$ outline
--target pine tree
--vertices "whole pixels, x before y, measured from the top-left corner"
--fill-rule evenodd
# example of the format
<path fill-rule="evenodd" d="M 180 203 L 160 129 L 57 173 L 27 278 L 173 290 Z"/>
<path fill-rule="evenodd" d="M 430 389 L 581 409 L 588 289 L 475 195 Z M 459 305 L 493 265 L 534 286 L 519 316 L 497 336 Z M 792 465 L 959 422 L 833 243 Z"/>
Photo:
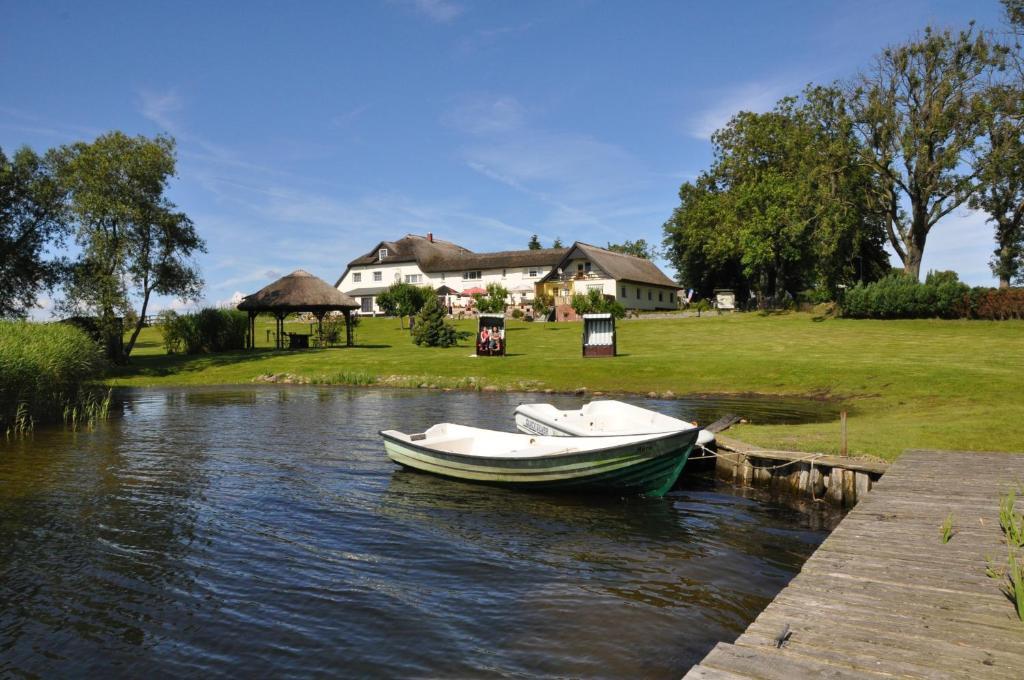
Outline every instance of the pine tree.
<path fill-rule="evenodd" d="M 528 243 L 528 247 L 530 250 L 534 250 L 543 249 L 539 239 L 537 234 L 533 234 Z"/>
<path fill-rule="evenodd" d="M 430 295 L 416 317 L 416 322 L 412 333 L 414 342 L 421 346 L 444 347 L 456 346 L 459 338 L 459 332 L 445 320 L 445 311 L 440 304 L 436 296 Z"/>

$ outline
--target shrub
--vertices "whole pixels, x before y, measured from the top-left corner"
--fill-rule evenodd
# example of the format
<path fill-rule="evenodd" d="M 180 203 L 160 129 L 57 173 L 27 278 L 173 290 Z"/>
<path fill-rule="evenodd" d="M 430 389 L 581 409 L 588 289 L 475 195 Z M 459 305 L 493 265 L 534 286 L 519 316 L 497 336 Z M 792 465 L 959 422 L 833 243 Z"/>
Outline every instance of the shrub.
<path fill-rule="evenodd" d="M 588 291 L 586 295 L 578 293 L 573 295 L 570 303 L 574 311 L 579 315 L 591 313 L 610 313 L 615 319 L 623 319 L 626 315 L 626 308 L 611 296 L 606 296 L 599 290 L 593 289 Z"/>
<path fill-rule="evenodd" d="M 449 347 L 457 345 L 459 340 L 469 335 L 468 333 L 460 332 L 445 319 L 446 311 L 440 304 L 436 296 L 430 296 L 418 314 L 412 333 L 414 344 L 436 347 Z"/>
<path fill-rule="evenodd" d="M 1019 288 L 1007 289 L 999 289 L 976 287 L 964 293 L 957 303 L 956 308 L 958 316 L 974 319 L 997 320 L 1024 319 L 1024 289 Z"/>
<path fill-rule="evenodd" d="M 525 316 L 523 310 L 519 308 L 514 308 L 511 313 L 511 317 L 514 319 L 521 319 Z"/>
<path fill-rule="evenodd" d="M 930 272 L 924 284 L 897 269 L 874 282 L 864 285 L 859 284 L 845 293 L 842 306 L 844 316 L 855 318 L 876 318 L 883 319 L 940 317 L 953 318 L 960 316 L 960 302 L 969 288 L 959 281 L 954 272 Z"/>
<path fill-rule="evenodd" d="M 65 421 L 74 424 L 92 421 L 106 414 L 108 399 L 99 382 L 107 365 L 99 345 L 83 331 L 66 323 L 0 322 L 0 428 L 8 435 L 29 433 L 36 423 Z"/>
<path fill-rule="evenodd" d="M 248 325 L 248 315 L 243 311 L 212 308 L 205 308 L 197 312 L 180 315 L 172 311 L 161 312 L 161 324 L 160 329 L 163 336 L 165 348 L 169 354 L 178 353 L 193 354 L 223 352 L 244 348 Z"/>

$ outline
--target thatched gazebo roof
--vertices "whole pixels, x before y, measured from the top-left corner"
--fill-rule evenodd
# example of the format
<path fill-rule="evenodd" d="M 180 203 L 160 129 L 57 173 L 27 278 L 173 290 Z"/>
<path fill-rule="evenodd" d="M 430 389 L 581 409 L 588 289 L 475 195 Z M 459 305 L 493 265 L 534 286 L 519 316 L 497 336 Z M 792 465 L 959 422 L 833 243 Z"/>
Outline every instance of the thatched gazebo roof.
<path fill-rule="evenodd" d="M 276 318 L 275 343 L 278 348 L 284 347 L 285 317 L 293 312 L 310 312 L 316 316 L 319 327 L 319 338 L 323 340 L 323 318 L 326 313 L 339 310 L 344 314 L 346 329 L 346 344 L 351 346 L 353 342 L 350 314 L 361 306 L 356 300 L 333 287 L 325 281 L 303 270 L 297 270 L 252 294 L 244 297 L 237 308 L 248 312 L 249 318 L 248 345 L 250 349 L 255 347 L 255 317 L 264 312 L 273 314 Z M 288 333 L 290 347 L 308 347 L 308 334 Z M 301 345 L 294 344 L 301 339 Z"/>
<path fill-rule="evenodd" d="M 244 297 L 238 308 L 245 311 L 282 313 L 306 311 L 313 312 L 340 311 L 348 309 L 357 309 L 361 306 L 356 300 L 333 287 L 325 281 L 305 271 L 300 269 L 271 283 L 257 292 Z"/>

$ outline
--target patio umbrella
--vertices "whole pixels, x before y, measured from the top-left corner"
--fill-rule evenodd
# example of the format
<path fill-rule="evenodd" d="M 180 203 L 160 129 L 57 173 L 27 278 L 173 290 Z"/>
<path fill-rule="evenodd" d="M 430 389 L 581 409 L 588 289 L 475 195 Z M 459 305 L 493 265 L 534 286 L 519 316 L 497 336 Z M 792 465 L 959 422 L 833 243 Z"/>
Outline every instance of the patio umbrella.
<path fill-rule="evenodd" d="M 473 287 L 462 291 L 462 296 L 472 296 L 478 294 L 484 295 L 488 292 L 483 288 L 479 287 Z"/>

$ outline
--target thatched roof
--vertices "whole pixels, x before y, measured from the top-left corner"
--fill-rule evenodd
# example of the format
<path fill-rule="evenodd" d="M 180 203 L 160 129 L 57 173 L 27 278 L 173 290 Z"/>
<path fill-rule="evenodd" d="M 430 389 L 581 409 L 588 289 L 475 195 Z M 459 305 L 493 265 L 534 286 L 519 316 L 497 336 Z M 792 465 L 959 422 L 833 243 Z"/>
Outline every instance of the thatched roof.
<path fill-rule="evenodd" d="M 351 261 L 335 285 L 339 285 L 353 267 L 386 264 L 408 263 L 415 262 L 422 272 L 433 273 L 540 266 L 550 267 L 558 263 L 568 251 L 564 248 L 476 253 L 454 243 L 434 238 L 432 234 L 425 236 L 409 234 L 399 240 L 380 242 L 369 252 Z M 382 260 L 379 256 L 382 249 L 388 253 Z"/>
<path fill-rule="evenodd" d="M 562 260 L 541 282 L 552 280 L 558 278 L 558 267 L 565 268 L 572 259 L 581 257 L 589 260 L 609 277 L 619 281 L 632 282 L 667 288 L 680 289 L 679 284 L 668 277 L 650 260 L 616 252 L 581 242 L 576 242 L 567 252 Z"/>
<path fill-rule="evenodd" d="M 252 294 L 244 297 L 237 309 L 248 311 L 288 312 L 309 311 L 327 311 L 360 308 L 359 302 L 333 287 L 325 281 L 303 270 L 297 270 Z"/>

